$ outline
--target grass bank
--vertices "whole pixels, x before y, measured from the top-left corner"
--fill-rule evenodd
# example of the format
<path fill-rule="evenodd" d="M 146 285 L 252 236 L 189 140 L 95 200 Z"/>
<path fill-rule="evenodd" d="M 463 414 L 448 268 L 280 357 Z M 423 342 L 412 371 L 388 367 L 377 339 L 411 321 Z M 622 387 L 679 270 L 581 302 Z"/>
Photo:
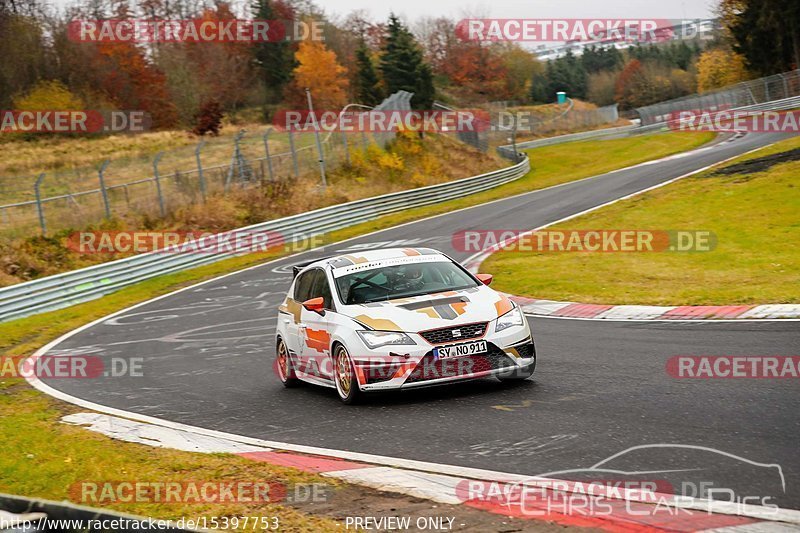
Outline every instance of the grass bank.
<path fill-rule="evenodd" d="M 708 252 L 618 253 L 567 252 L 526 252 L 506 251 L 493 254 L 480 269 L 495 274 L 496 288 L 510 293 L 546 299 L 608 304 L 701 305 L 800 303 L 800 247 L 795 245 L 800 238 L 800 139 L 793 138 L 735 160 L 722 167 L 713 169 L 552 227 L 547 230 L 691 230 L 710 231 L 716 238 L 716 247 Z"/>

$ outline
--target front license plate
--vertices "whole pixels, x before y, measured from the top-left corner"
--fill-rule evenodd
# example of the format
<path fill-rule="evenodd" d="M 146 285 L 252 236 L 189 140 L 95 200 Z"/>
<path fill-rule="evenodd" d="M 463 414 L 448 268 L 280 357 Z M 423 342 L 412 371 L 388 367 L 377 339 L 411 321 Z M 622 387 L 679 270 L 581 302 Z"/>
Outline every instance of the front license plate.
<path fill-rule="evenodd" d="M 434 356 L 440 359 L 444 359 L 484 353 L 488 351 L 487 345 L 487 341 L 479 341 L 443 347 L 438 347 L 434 349 Z"/>

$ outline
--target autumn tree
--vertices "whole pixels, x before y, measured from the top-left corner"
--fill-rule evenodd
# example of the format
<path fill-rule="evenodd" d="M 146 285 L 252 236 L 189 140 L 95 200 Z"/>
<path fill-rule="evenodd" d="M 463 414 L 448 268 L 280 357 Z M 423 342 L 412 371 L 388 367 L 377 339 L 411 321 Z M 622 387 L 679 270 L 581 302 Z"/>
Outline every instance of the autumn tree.
<path fill-rule="evenodd" d="M 507 70 L 500 59 L 489 47 L 474 41 L 461 42 L 449 50 L 448 58 L 443 64 L 438 73 L 447 77 L 451 84 L 465 89 L 482 100 L 492 100 L 503 99 L 507 97 L 506 84 Z"/>
<path fill-rule="evenodd" d="M 505 90 L 507 98 L 513 100 L 521 101 L 525 100 L 530 89 L 531 81 L 533 73 L 543 71 L 544 67 L 536 58 L 532 53 L 524 49 L 516 43 L 497 45 L 497 54 L 506 72 L 505 79 Z"/>
<path fill-rule="evenodd" d="M 641 81 L 644 75 L 641 62 L 637 59 L 633 59 L 627 63 L 618 76 L 615 87 L 615 101 L 624 109 L 629 109 L 635 107 L 638 103 L 636 91 L 640 90 Z"/>
<path fill-rule="evenodd" d="M 48 81 L 39 81 L 27 94 L 18 96 L 14 99 L 13 104 L 14 108 L 22 110 L 81 110 L 85 107 L 83 101 L 76 95 L 69 90 L 62 82 L 55 80 Z"/>
<path fill-rule="evenodd" d="M 643 63 L 636 59 L 632 59 L 626 66 L 617 78 L 615 90 L 615 99 L 624 110 L 648 105 L 686 95 L 694 89 L 691 78 L 686 72 L 679 69 L 670 69 L 668 66 L 656 63 Z"/>
<path fill-rule="evenodd" d="M 141 49 L 131 42 L 105 42 L 96 44 L 95 51 L 93 81 L 92 86 L 100 92 L 119 109 L 144 111 L 151 116 L 153 128 L 166 128 L 175 126 L 177 122 L 177 111 L 168 93 L 165 75 L 150 63 Z"/>
<path fill-rule="evenodd" d="M 697 64 L 697 83 L 699 92 L 704 92 L 740 82 L 748 79 L 744 58 L 740 55 L 734 52 L 721 49 L 712 49 L 704 52 L 700 57 Z"/>
<path fill-rule="evenodd" d="M 4 36 L 0 41 L 0 99 L 0 108 L 5 108 L 11 104 L 11 98 L 15 95 L 25 91 L 39 79 L 46 76 L 48 67 L 48 58 L 43 31 L 35 18 L 21 13 L 17 10 L 12 10 L 12 4 L 7 10 L 0 8 L 0 35 Z"/>
<path fill-rule="evenodd" d="M 245 42 L 226 42 L 186 43 L 184 47 L 192 67 L 195 71 L 199 86 L 195 89 L 201 101 L 216 101 L 227 111 L 233 111 L 247 104 L 250 93 L 254 89 L 255 75 L 252 66 L 250 45 Z M 203 21 L 233 21 L 237 19 L 229 4 L 218 2 L 214 7 L 205 9 L 199 18 Z"/>
<path fill-rule="evenodd" d="M 301 107 L 305 107 L 306 101 L 305 88 L 309 88 L 313 96 L 315 108 L 320 109 L 339 109 L 347 103 L 347 95 L 348 83 L 346 69 L 340 65 L 334 52 L 327 49 L 320 41 L 302 41 L 295 55 L 297 66 L 292 73 L 292 80 L 287 87 L 285 97 L 285 102 Z"/>

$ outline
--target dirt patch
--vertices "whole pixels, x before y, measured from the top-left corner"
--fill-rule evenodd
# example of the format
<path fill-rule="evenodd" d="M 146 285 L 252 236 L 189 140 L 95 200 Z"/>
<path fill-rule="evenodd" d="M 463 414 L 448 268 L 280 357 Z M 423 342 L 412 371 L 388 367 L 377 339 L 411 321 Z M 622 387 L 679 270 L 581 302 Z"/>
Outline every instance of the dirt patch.
<path fill-rule="evenodd" d="M 787 151 L 741 162 L 718 170 L 711 175 L 751 174 L 767 170 L 777 164 L 800 160 L 800 147 Z"/>
<path fill-rule="evenodd" d="M 453 518 L 450 531 L 467 532 L 484 532 L 488 531 L 510 533 L 514 532 L 533 531 L 549 533 L 563 533 L 569 530 L 576 529 L 541 520 L 524 520 L 478 510 L 461 505 L 450 505 L 437 503 L 396 493 L 387 493 L 353 485 L 344 485 L 330 488 L 325 502 L 293 504 L 295 508 L 305 513 L 332 518 L 340 522 L 343 527 L 341 531 L 346 531 L 346 517 L 370 517 L 376 519 L 384 517 L 410 517 L 410 532 L 419 530 L 415 524 L 418 518 L 443 519 L 444 525 L 448 524 L 448 519 Z M 593 529 L 580 528 L 585 532 Z M 352 522 L 349 529 L 354 530 Z"/>

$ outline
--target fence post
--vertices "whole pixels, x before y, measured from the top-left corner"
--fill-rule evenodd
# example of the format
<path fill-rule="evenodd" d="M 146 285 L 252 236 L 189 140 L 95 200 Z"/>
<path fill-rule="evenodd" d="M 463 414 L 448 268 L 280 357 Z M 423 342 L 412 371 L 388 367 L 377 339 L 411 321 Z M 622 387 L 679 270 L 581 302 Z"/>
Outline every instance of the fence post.
<path fill-rule="evenodd" d="M 253 177 L 252 169 L 250 167 L 241 150 L 240 142 L 246 133 L 246 130 L 242 129 L 235 140 L 236 146 L 235 154 L 239 172 L 239 178 L 240 186 L 243 186 L 244 182 L 250 182 Z"/>
<path fill-rule="evenodd" d="M 293 163 L 293 166 L 295 178 L 299 177 L 299 169 L 293 134 L 293 131 L 290 127 L 287 131 Z"/>
<path fill-rule="evenodd" d="M 777 75 L 781 78 L 784 90 L 784 98 L 789 98 L 789 90 L 786 78 L 782 73 L 781 73 Z"/>
<path fill-rule="evenodd" d="M 244 133 L 244 130 L 240 130 L 236 135 L 234 139 L 234 152 L 231 161 L 224 188 L 225 192 L 228 192 L 233 175 L 234 169 L 237 163 L 241 163 L 240 159 L 239 148 L 239 142 Z M 241 175 L 241 168 L 240 173 Z"/>
<path fill-rule="evenodd" d="M 166 213 L 160 180 L 160 176 L 158 170 L 158 163 L 165 152 L 162 151 L 157 153 L 153 161 L 153 165 L 154 177 L 159 204 L 160 213 L 162 218 L 166 216 Z"/>
<path fill-rule="evenodd" d="M 195 153 L 198 172 L 199 180 L 202 202 L 205 203 L 206 201 L 206 184 L 202 166 L 201 162 L 200 153 L 206 142 L 201 140 L 195 149 Z"/>
<path fill-rule="evenodd" d="M 344 131 L 342 131 L 342 136 L 344 148 L 345 158 L 346 163 L 349 167 L 350 163 L 350 156 L 348 142 L 347 137 L 347 133 Z"/>
<path fill-rule="evenodd" d="M 263 136 L 263 140 L 264 144 L 265 152 L 270 181 L 274 181 L 273 168 L 269 149 L 268 140 L 269 133 L 273 130 L 268 129 Z"/>
<path fill-rule="evenodd" d="M 104 175 L 105 170 L 110 163 L 110 160 L 105 160 L 99 169 L 98 173 L 100 188 L 104 204 L 105 214 L 105 218 L 110 219 L 111 217 L 111 212 L 109 200 L 107 191 L 105 186 Z"/>
<path fill-rule="evenodd" d="M 517 149 L 516 139 L 517 135 L 517 128 L 516 117 L 513 121 L 512 134 L 512 144 L 514 152 L 514 158 L 513 160 L 515 164 L 520 162 L 519 153 Z"/>
<path fill-rule="evenodd" d="M 318 153 L 321 178 L 323 190 L 327 187 L 327 183 L 325 169 L 325 163 L 322 144 L 320 140 L 319 127 L 313 109 L 312 97 L 309 88 L 305 88 L 306 96 L 307 96 L 308 108 L 314 123 L 315 137 Z"/>
<path fill-rule="evenodd" d="M 42 236 L 46 236 L 46 226 L 43 205 L 41 200 L 40 189 L 41 184 L 45 176 L 45 173 L 41 173 L 37 178 L 34 186 L 35 190 L 35 194 L 37 206 L 38 216 L 42 232 Z"/>

